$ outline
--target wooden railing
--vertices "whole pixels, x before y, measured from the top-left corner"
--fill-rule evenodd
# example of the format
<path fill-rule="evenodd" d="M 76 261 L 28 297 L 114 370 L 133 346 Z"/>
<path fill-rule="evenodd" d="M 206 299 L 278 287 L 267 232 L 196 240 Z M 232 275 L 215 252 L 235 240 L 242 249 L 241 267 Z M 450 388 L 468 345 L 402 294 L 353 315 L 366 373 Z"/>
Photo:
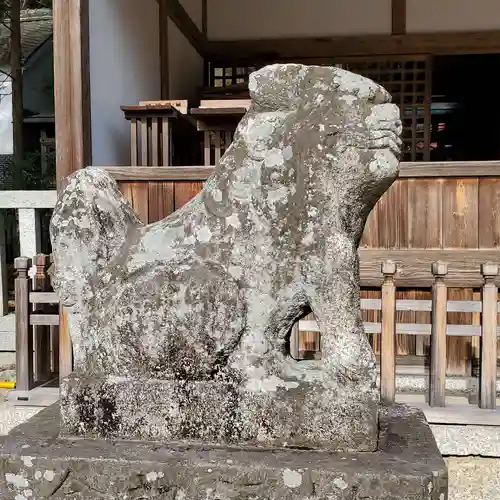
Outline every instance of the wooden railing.
<path fill-rule="evenodd" d="M 59 371 L 59 316 L 58 297 L 51 289 L 48 271 L 51 261 L 50 257 L 45 255 L 38 255 L 34 258 L 35 272 L 31 273 L 33 261 L 25 257 L 20 257 L 15 260 L 15 267 L 18 274 L 15 281 L 16 347 L 16 391 L 29 391 L 36 385 L 40 385 L 53 379 Z"/>
<path fill-rule="evenodd" d="M 430 337 L 430 356 L 429 405 L 434 406 L 445 406 L 446 365 L 447 359 L 446 338 L 451 336 L 479 338 L 480 343 L 479 378 L 479 407 L 486 409 L 494 409 L 496 401 L 497 359 L 497 340 L 500 330 L 497 325 L 497 316 L 500 311 L 497 282 L 499 267 L 497 263 L 485 263 L 479 267 L 478 274 L 482 275 L 482 292 L 480 301 L 462 301 L 448 300 L 447 293 L 448 264 L 443 262 L 435 262 L 429 267 L 433 276 L 432 293 L 432 300 L 396 300 L 396 283 L 397 265 L 392 261 L 386 261 L 380 266 L 383 277 L 381 288 L 381 299 L 361 299 L 361 309 L 365 311 L 381 311 L 381 323 L 364 322 L 365 332 L 369 335 L 381 335 L 380 362 L 380 385 L 381 395 L 385 402 L 391 403 L 395 401 L 396 387 L 396 369 L 395 339 L 397 334 L 424 336 Z M 396 323 L 396 311 L 415 311 L 431 313 L 431 324 Z M 451 312 L 463 312 L 479 313 L 482 317 L 479 325 L 455 325 L 447 323 L 447 315 Z M 299 322 L 299 331 L 320 332 L 320 327 L 313 319 Z M 320 350 L 320 338 L 314 342 L 313 349 Z M 367 277 L 362 274 L 361 281 L 365 281 Z"/>
<path fill-rule="evenodd" d="M 49 209 L 55 206 L 57 196 L 55 191 L 0 191 L 0 316 L 5 316 L 8 312 L 8 285 L 7 280 L 8 272 L 6 258 L 6 236 L 4 224 L 4 215 L 3 211 L 7 209 L 13 209 L 17 211 L 19 231 L 19 243 L 21 255 L 35 255 L 41 251 L 40 211 L 43 209 Z"/>

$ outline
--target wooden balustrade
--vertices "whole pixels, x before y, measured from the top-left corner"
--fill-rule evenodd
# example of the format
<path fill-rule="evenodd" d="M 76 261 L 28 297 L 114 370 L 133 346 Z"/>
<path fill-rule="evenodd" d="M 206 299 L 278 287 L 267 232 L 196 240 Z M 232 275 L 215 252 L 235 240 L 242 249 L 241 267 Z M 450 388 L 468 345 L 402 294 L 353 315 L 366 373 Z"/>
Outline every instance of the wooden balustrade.
<path fill-rule="evenodd" d="M 43 255 L 38 255 L 34 258 L 35 268 L 32 268 L 32 260 L 25 257 L 20 257 L 15 260 L 15 265 L 18 275 L 15 281 L 16 325 L 16 391 L 28 391 L 54 378 L 59 366 L 58 357 L 58 334 L 57 329 L 59 325 L 58 298 L 56 294 L 50 291 L 48 268 L 50 264 L 50 257 Z"/>

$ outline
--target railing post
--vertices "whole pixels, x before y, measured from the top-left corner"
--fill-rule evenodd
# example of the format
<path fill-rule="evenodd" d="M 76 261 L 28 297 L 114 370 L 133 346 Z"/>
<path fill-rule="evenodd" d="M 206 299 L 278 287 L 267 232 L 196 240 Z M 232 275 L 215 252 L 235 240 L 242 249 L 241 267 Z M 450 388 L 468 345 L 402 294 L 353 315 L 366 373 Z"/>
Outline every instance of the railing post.
<path fill-rule="evenodd" d="M 495 279 L 498 275 L 499 267 L 497 264 L 489 262 L 482 265 L 482 273 L 484 277 L 484 284 L 482 290 L 482 312 L 481 357 L 480 374 L 479 397 L 479 407 L 485 409 L 495 409 L 496 405 L 497 340 L 497 303 L 498 289 L 495 283 Z"/>
<path fill-rule="evenodd" d="M 391 261 L 387 261 L 382 264 L 382 272 L 384 276 L 384 281 L 382 286 L 381 303 L 381 369 L 381 397 L 384 402 L 392 405 L 395 401 L 395 366 L 396 362 L 395 351 L 396 325 L 396 288 L 394 278 L 397 269 L 395 263 Z"/>
<path fill-rule="evenodd" d="M 432 289 L 432 309 L 431 342 L 430 377 L 429 390 L 429 402 L 430 406 L 439 407 L 445 407 L 446 363 L 447 303 L 447 286 L 444 279 L 448 271 L 448 264 L 439 261 L 432 264 L 432 272 L 434 276 L 434 283 Z"/>
<path fill-rule="evenodd" d="M 35 372 L 37 381 L 48 381 L 50 377 L 50 330 L 48 326 L 35 326 L 34 331 L 35 359 Z M 33 281 L 34 285 L 32 290 L 44 292 L 48 291 L 48 277 L 46 273 L 49 263 L 47 255 L 40 254 L 35 257 L 36 275 Z M 33 310 L 45 312 L 47 309 L 46 305 L 33 304 Z"/>
<path fill-rule="evenodd" d="M 15 258 L 15 265 L 18 275 L 15 281 L 15 304 L 16 326 L 16 389 L 20 391 L 29 391 L 33 385 L 33 336 L 30 328 L 29 319 L 29 289 L 30 285 L 28 275 L 28 270 L 31 266 L 31 259 L 24 257 Z"/>

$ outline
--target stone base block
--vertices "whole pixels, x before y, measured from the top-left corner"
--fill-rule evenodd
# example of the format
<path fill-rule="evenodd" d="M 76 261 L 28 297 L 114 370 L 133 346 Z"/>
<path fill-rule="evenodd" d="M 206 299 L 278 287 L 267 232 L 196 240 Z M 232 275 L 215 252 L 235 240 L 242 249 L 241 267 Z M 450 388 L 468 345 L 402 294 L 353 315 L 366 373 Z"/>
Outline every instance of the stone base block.
<path fill-rule="evenodd" d="M 45 410 L 0 440 L 0 496 L 1 500 L 48 499 L 83 500 L 137 500 L 141 499 L 168 500 L 266 500 L 270 499 L 291 500 L 321 499 L 328 500 L 445 500 L 447 496 L 447 472 L 423 413 L 400 405 L 381 411 L 379 451 L 371 453 L 337 453 L 300 450 L 181 446 L 166 445 L 157 443 L 79 439 L 71 440 L 59 438 L 59 408 L 55 406 Z"/>
<path fill-rule="evenodd" d="M 291 382 L 284 388 L 281 379 L 257 390 L 214 381 L 189 382 L 185 381 L 139 380 L 110 377 L 104 379 L 79 377 L 72 375 L 64 381 L 61 388 L 62 432 L 64 436 L 73 436 L 190 443 L 289 447 L 342 451 L 376 451 L 378 439 L 378 394 L 369 392 L 360 394 L 354 399 L 351 393 L 343 396 L 339 391 L 303 382 Z"/>

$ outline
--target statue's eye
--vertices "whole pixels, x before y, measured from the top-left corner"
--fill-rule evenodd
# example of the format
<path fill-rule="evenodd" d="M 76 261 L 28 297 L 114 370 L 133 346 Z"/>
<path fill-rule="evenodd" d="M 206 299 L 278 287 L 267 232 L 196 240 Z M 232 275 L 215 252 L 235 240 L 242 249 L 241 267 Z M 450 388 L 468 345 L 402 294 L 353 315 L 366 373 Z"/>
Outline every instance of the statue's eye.
<path fill-rule="evenodd" d="M 337 130 L 329 132 L 326 135 L 326 137 L 334 137 L 339 134 L 339 131 Z"/>

